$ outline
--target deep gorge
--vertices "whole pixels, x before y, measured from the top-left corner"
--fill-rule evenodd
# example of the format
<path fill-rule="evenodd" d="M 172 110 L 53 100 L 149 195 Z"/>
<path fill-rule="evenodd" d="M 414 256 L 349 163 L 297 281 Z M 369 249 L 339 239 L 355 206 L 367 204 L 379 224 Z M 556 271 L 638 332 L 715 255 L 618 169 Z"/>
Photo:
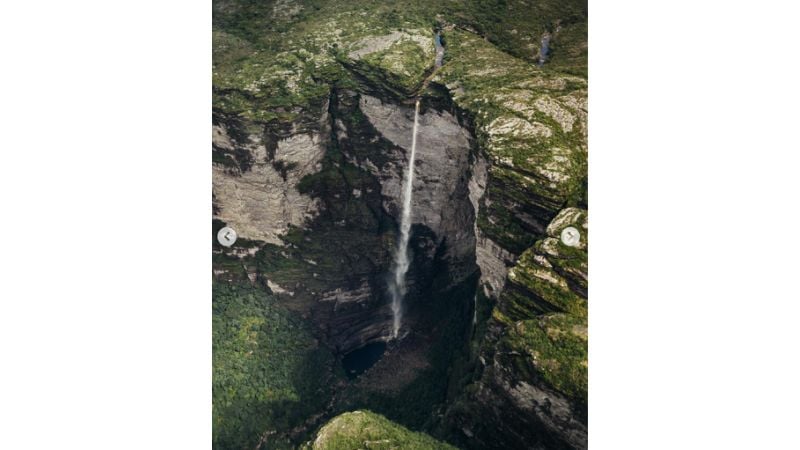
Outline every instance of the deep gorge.
<path fill-rule="evenodd" d="M 305 32 L 280 42 L 306 42 L 303 48 L 262 61 L 255 54 L 252 64 L 295 64 L 275 70 L 281 77 L 237 85 L 252 59 L 227 64 L 246 64 L 215 83 L 215 108 L 213 112 L 214 210 L 213 233 L 225 225 L 235 228 L 241 237 L 230 250 L 214 243 L 215 347 L 215 448 L 288 448 L 307 442 L 327 422 L 336 423 L 346 411 L 371 411 L 411 429 L 465 448 L 583 448 L 586 421 L 582 363 L 585 322 L 585 241 L 578 250 L 562 248 L 555 237 L 568 224 L 585 228 L 585 83 L 578 77 L 541 71 L 536 53 L 526 62 L 499 50 L 473 30 L 440 20 L 434 28 L 378 28 L 348 40 L 328 34 L 328 17 L 346 17 L 329 11 L 318 32 Z M 391 291 L 401 226 L 403 182 L 414 137 L 417 141 L 402 322 L 395 339 Z M 239 30 L 214 39 L 226 43 L 225 52 L 242 44 Z M 559 34 L 552 34 L 547 64 L 559 64 Z M 315 54 L 306 50 L 333 38 L 337 44 Z M 316 24 L 314 16 L 287 19 Z"/>
<path fill-rule="evenodd" d="M 392 317 L 389 284 L 399 225 L 402 177 L 412 137 L 414 106 L 347 90 L 333 89 L 316 122 L 307 132 L 326 147 L 318 171 L 302 177 L 297 190 L 319 204 L 319 215 L 304 229 L 291 227 L 289 251 L 270 246 L 256 252 L 240 281 L 254 281 L 275 294 L 287 308 L 310 320 L 313 334 L 340 360 L 377 343 L 390 342 L 371 375 L 371 368 L 359 376 L 365 388 L 345 388 L 345 395 L 357 399 L 369 394 L 381 373 L 400 366 L 416 368 L 419 372 L 407 371 L 406 377 L 382 383 L 374 410 L 409 423 L 421 416 L 403 411 L 410 408 L 404 389 L 418 390 L 426 383 L 427 409 L 445 400 L 448 381 L 446 373 L 453 356 L 441 346 L 441 342 L 466 342 L 470 331 L 478 269 L 475 255 L 475 216 L 469 190 L 470 156 L 475 150 L 470 130 L 460 125 L 456 114 L 442 108 L 448 103 L 446 98 L 422 99 L 420 108 L 413 222 L 409 240 L 410 258 L 403 333 L 397 342 L 392 341 Z M 288 179 L 305 168 L 280 158 L 298 151 L 283 144 L 298 139 L 268 125 L 264 134 L 271 137 L 266 150 L 276 158 L 268 163 L 284 170 Z M 315 275 L 309 281 L 298 271 L 305 266 Z M 247 133 L 242 127 L 231 133 L 226 130 L 239 124 L 224 125 L 227 135 Z M 316 136 L 331 136 L 326 143 Z M 252 143 L 260 136 L 247 136 Z M 300 257 L 286 259 L 286 253 Z M 345 403 L 357 403 L 346 397 Z"/>

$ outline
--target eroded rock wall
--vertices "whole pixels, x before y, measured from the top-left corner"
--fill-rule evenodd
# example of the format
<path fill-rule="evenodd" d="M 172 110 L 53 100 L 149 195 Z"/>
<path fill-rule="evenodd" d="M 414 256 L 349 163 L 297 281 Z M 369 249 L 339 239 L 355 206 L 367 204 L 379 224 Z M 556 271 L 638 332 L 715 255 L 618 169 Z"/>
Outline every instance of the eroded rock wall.
<path fill-rule="evenodd" d="M 474 210 L 469 198 L 469 161 L 472 148 L 472 136 L 449 111 L 426 107 L 424 103 L 418 120 L 417 153 L 412 208 L 412 235 L 410 246 L 413 261 L 408 276 L 409 293 L 403 303 L 407 313 L 406 331 L 417 328 L 417 319 L 431 309 L 427 303 L 439 293 L 463 283 L 475 272 Z M 392 222 L 391 240 L 382 242 L 391 255 L 395 251 L 396 239 L 395 232 L 400 213 L 401 184 L 405 172 L 412 139 L 414 112 L 413 104 L 401 104 L 390 100 L 348 90 L 338 92 L 334 101 L 337 110 L 333 134 L 337 147 L 346 162 L 368 174 L 377 181 L 380 189 L 368 195 L 380 195 L 381 209 Z M 379 316 L 373 315 L 361 327 L 358 337 L 363 344 L 371 340 L 388 338 L 387 334 L 378 336 L 380 329 L 388 330 L 386 278 L 379 283 L 361 292 L 361 299 L 379 298 L 383 300 Z M 391 262 L 385 260 L 380 274 L 388 274 Z M 375 325 L 375 317 L 381 317 L 381 325 Z"/>
<path fill-rule="evenodd" d="M 587 388 L 588 384 L 587 349 L 588 212 L 579 208 L 565 208 L 548 224 L 545 237 L 523 253 L 508 273 L 507 284 L 489 320 L 487 334 L 479 357 L 478 378 L 458 401 L 448 411 L 448 421 L 464 439 L 464 445 L 470 448 L 503 448 L 584 449 L 587 445 Z M 559 237 L 565 227 L 577 228 L 581 235 L 578 246 L 566 246 Z"/>
<path fill-rule="evenodd" d="M 475 270 L 473 263 L 475 250 L 474 219 L 474 208 L 469 196 L 469 182 L 470 132 L 459 125 L 455 117 L 447 111 L 422 108 L 418 120 L 417 141 L 414 186 L 412 202 L 412 222 L 426 226 L 437 235 L 437 247 L 446 242 L 446 256 L 453 267 L 464 267 L 461 273 L 452 274 L 451 283 L 458 283 Z M 377 98 L 360 94 L 359 109 L 379 134 L 396 146 L 382 165 L 363 163 L 373 174 L 380 178 L 385 207 L 394 217 L 398 217 L 400 209 L 401 186 L 411 145 L 414 120 L 414 108 L 382 101 Z"/>
<path fill-rule="evenodd" d="M 390 101 L 391 93 L 382 98 L 347 90 L 333 91 L 322 112 L 307 113 L 294 126 L 281 128 L 221 120 L 214 126 L 216 152 L 247 164 L 216 164 L 214 178 L 215 217 L 238 231 L 241 239 L 255 242 L 252 251 L 218 248 L 226 255 L 237 256 L 251 281 L 259 282 L 283 300 L 286 306 L 310 318 L 317 325 L 324 343 L 342 354 L 374 341 L 388 339 L 392 323 L 387 293 L 387 278 L 395 248 L 402 182 L 413 132 L 414 106 Z M 412 214 L 412 270 L 408 273 L 409 293 L 406 299 L 408 330 L 416 328 L 416 319 L 427 314 L 429 298 L 465 282 L 477 269 L 475 262 L 475 204 L 479 195 L 471 190 L 471 155 L 474 144 L 471 134 L 449 110 L 423 104 L 419 119 Z"/>
<path fill-rule="evenodd" d="M 214 217 L 233 227 L 242 238 L 282 245 L 281 236 L 287 233 L 290 226 L 301 227 L 314 218 L 319 208 L 319 201 L 299 192 L 297 188 L 301 178 L 320 171 L 328 137 L 327 103 L 318 112 L 319 118 L 305 123 L 299 122 L 286 129 L 235 120 L 227 120 L 221 115 L 216 118 L 212 131 L 212 144 L 219 154 L 229 156 L 228 164 L 218 163 L 213 165 L 213 188 L 215 211 Z"/>

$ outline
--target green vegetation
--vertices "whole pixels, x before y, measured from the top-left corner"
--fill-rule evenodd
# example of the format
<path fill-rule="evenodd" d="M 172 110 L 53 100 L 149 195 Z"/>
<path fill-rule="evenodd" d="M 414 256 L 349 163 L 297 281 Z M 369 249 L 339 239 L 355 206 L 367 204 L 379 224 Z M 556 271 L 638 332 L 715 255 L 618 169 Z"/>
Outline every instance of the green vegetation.
<path fill-rule="evenodd" d="M 543 0 L 533 4 L 524 0 L 439 1 L 407 0 L 400 4 L 375 0 L 356 0 L 345 2 L 334 2 L 319 0 L 279 0 L 256 2 L 245 0 L 215 0 L 213 7 L 213 78 L 215 107 L 258 121 L 293 120 L 292 112 L 280 112 L 273 109 L 297 107 L 305 109 L 327 90 L 328 85 L 352 85 L 353 80 L 338 63 L 365 38 L 384 35 L 401 30 L 420 33 L 431 39 L 435 27 L 451 24 L 472 30 L 508 54 L 525 61 L 534 62 L 538 59 L 541 37 L 546 31 L 552 34 L 550 63 L 555 70 L 586 76 L 586 4 L 582 1 Z M 432 66 L 432 48 L 421 48 L 415 43 L 406 40 L 367 58 L 366 64 L 384 71 L 407 93 L 421 80 L 421 75 Z M 444 35 L 448 46 L 452 46 L 453 36 L 449 32 Z M 361 71 L 362 75 L 376 76 L 375 71 Z"/>
<path fill-rule="evenodd" d="M 512 57 L 471 33 L 455 30 L 448 34 L 447 63 L 437 74 L 437 80 L 450 86 L 456 103 L 474 115 L 480 145 L 498 162 L 522 169 L 527 173 L 536 175 L 536 168 L 560 161 L 559 157 L 565 157 L 566 162 L 574 161 L 573 151 L 585 150 L 585 125 L 581 119 L 585 114 L 586 83 L 583 79 L 543 70 L 528 62 Z"/>
<path fill-rule="evenodd" d="M 342 414 L 333 419 L 319 431 L 315 440 L 311 443 L 307 444 L 306 448 L 316 450 L 369 450 L 373 449 L 442 450 L 456 448 L 439 441 L 423 433 L 414 432 L 394 423 L 382 416 L 371 412 L 360 410 Z"/>
<path fill-rule="evenodd" d="M 588 307 L 585 291 L 586 286 L 588 230 L 582 226 L 586 219 L 586 211 L 573 208 L 560 213 L 548 230 L 549 237 L 539 241 L 520 255 L 516 265 L 509 271 L 509 283 L 492 315 L 493 322 L 505 328 L 496 345 L 520 380 L 544 379 L 551 387 L 585 405 L 587 400 L 588 374 Z M 556 238 L 564 227 L 577 226 L 581 231 L 580 247 L 568 247 Z"/>
<path fill-rule="evenodd" d="M 348 61 L 344 58 L 341 62 L 352 69 L 359 75 L 368 80 L 371 85 L 378 86 L 402 98 L 411 96 L 420 89 L 425 78 L 433 69 L 434 54 L 432 40 L 428 37 L 429 43 L 422 46 L 417 42 L 405 36 L 384 50 L 376 51 L 367 55 L 358 61 Z"/>
<path fill-rule="evenodd" d="M 586 326 L 585 319 L 579 318 L 566 314 L 554 313 L 516 323 L 508 332 L 501 343 L 501 347 L 511 352 L 518 351 L 528 356 L 522 360 L 527 364 L 526 371 L 536 371 L 554 388 L 579 401 L 586 402 L 588 386 L 588 354 Z"/>
<path fill-rule="evenodd" d="M 271 436 L 261 448 L 283 448 L 289 443 L 282 433 L 301 424 L 315 412 L 321 410 L 330 396 L 324 369 L 332 366 L 333 358 L 328 352 L 318 347 L 305 326 L 277 304 L 276 300 L 262 291 L 245 285 L 231 285 L 215 283 L 213 287 L 213 422 L 214 448 L 221 449 L 254 448 L 261 436 Z"/>
<path fill-rule="evenodd" d="M 538 60 L 541 38 L 547 32 L 554 35 L 550 45 L 551 51 L 548 60 L 563 71 L 586 76 L 587 42 L 586 24 L 588 10 L 586 1 L 542 0 L 535 2 L 520 0 L 476 0 L 468 1 L 450 0 L 440 2 L 443 14 L 452 22 L 473 30 L 503 51 L 518 58 L 534 62 Z"/>
<path fill-rule="evenodd" d="M 393 99 L 412 96 L 433 70 L 432 34 L 440 30 L 446 46 L 445 65 L 433 75 L 428 89 L 470 122 L 480 152 L 491 162 L 486 192 L 476 222 L 483 234 L 520 258 L 498 303 L 479 292 L 478 324 L 471 339 L 464 335 L 472 315 L 455 308 L 467 301 L 463 291 L 445 299 L 446 288 L 425 286 L 435 311 L 425 368 L 398 392 L 372 393 L 351 386 L 337 393 L 340 411 L 367 407 L 413 429 L 435 430 L 443 408 L 463 391 L 474 392 L 477 384 L 466 385 L 482 376 L 477 357 L 487 345 L 503 353 L 507 367 L 523 381 L 540 380 L 581 403 L 586 400 L 586 283 L 579 275 L 586 272 L 586 251 L 557 244 L 553 254 L 543 230 L 561 208 L 586 205 L 586 33 L 586 2 L 581 0 L 460 0 L 387 2 L 378 0 L 327 1 L 323 0 L 213 0 L 213 102 L 215 113 L 239 122 L 249 135 L 317 126 L 330 99 L 331 122 L 342 122 L 348 138 L 330 142 L 320 170 L 300 181 L 296 189 L 317 199 L 321 207 L 316 218 L 280 237 L 285 247 L 240 239 L 236 247 L 254 249 L 251 254 L 224 252 L 215 245 L 214 268 L 228 282 L 214 285 L 214 447 L 222 449 L 255 448 L 263 437 L 261 448 L 290 448 L 299 434 L 312 428 L 331 398 L 334 358 L 313 339 L 307 323 L 294 317 L 297 312 L 307 315 L 323 293 L 340 286 L 355 287 L 365 279 L 374 284 L 390 265 L 396 225 L 384 210 L 380 180 L 347 159 L 381 165 L 390 145 L 372 130 L 347 90 Z M 451 448 L 428 436 L 408 430 L 375 413 L 360 411 L 341 415 L 325 426 L 311 448 L 339 449 L 374 448 Z M 215 149 L 214 163 L 245 171 L 253 161 L 238 149 Z M 249 287 L 252 276 L 260 286 L 268 280 L 292 292 L 278 300 L 265 288 Z M 544 67 L 536 66 L 543 34 L 551 34 L 551 53 Z M 457 403 L 466 410 L 476 408 L 462 397 Z M 285 173 L 290 167 L 274 166 Z"/>
<path fill-rule="evenodd" d="M 586 125 L 586 80 L 541 68 L 528 61 L 513 56 L 472 33 L 456 29 L 446 33 L 447 41 L 446 63 L 432 80 L 447 86 L 455 103 L 473 118 L 478 145 L 492 164 L 489 171 L 490 180 L 478 218 L 478 225 L 487 236 L 507 250 L 520 254 L 542 236 L 540 231 L 562 207 L 581 205 L 585 200 L 587 162 Z M 538 224 L 531 224 L 532 217 Z"/>
<path fill-rule="evenodd" d="M 561 275 L 543 266 L 535 261 L 536 255 L 533 248 L 523 253 L 520 257 L 516 265 L 509 273 L 509 279 L 515 284 L 523 287 L 534 296 L 551 305 L 560 311 L 567 312 L 576 317 L 587 317 L 587 300 L 574 292 L 570 289 L 567 282 Z M 557 257 L 552 259 L 561 259 L 561 255 Z M 528 315 L 523 313 L 522 318 Z M 585 250 L 583 256 L 585 262 Z M 530 303 L 529 299 L 525 302 Z"/>
<path fill-rule="evenodd" d="M 372 0 L 355 0 L 347 3 L 297 0 L 267 1 L 257 5 L 245 0 L 216 0 L 214 7 L 214 106 L 220 110 L 253 120 L 291 122 L 301 114 L 318 116 L 331 87 L 363 90 L 363 83 L 397 97 L 410 96 L 432 69 L 433 58 L 432 37 L 434 29 L 445 25 L 443 36 L 446 45 L 445 64 L 432 81 L 447 86 L 456 104 L 473 118 L 479 145 L 493 162 L 490 187 L 479 223 L 486 234 L 507 249 L 519 254 L 538 237 L 520 214 L 542 218 L 544 224 L 563 206 L 586 205 L 585 78 L 564 75 L 570 73 L 585 76 L 586 6 L 584 2 L 548 0 L 531 4 L 525 1 L 497 0 L 427 2 L 412 0 L 399 5 Z M 537 67 L 539 41 L 545 32 L 551 33 L 552 60 L 542 68 Z M 513 205 L 532 203 L 536 206 L 533 211 L 514 211 Z M 374 51 L 352 55 L 372 44 Z"/>

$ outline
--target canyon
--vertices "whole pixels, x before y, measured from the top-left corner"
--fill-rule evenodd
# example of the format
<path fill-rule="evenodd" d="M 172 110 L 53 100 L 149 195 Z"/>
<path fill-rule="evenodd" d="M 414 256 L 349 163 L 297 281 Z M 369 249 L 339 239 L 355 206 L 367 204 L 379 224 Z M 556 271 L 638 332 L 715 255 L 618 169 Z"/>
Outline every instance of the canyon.
<path fill-rule="evenodd" d="M 347 8 L 303 1 L 254 11 L 239 1 L 215 3 L 214 105 L 212 131 L 213 175 L 213 232 L 230 225 L 240 236 L 233 248 L 213 243 L 215 329 L 214 416 L 215 448 L 341 448 L 332 444 L 363 420 L 425 444 L 421 448 L 586 448 L 588 247 L 586 81 L 581 72 L 581 8 L 552 19 L 543 64 L 537 51 L 521 58 L 475 28 L 481 21 L 459 21 L 467 12 L 382 9 L 380 14 L 364 14 L 357 2 Z M 581 230 L 578 247 L 565 247 L 558 236 L 568 225 Z M 527 42 L 540 46 L 543 33 L 537 26 Z M 253 34 L 265 23 L 286 28 Z M 520 31 L 504 42 L 515 43 Z"/>

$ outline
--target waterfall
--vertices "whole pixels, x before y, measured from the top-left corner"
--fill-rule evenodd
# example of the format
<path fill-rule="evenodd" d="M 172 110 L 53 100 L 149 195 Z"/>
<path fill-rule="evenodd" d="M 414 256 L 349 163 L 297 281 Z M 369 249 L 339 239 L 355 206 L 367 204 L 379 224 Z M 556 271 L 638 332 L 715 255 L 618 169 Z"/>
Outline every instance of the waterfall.
<path fill-rule="evenodd" d="M 478 305 L 477 300 L 477 294 L 475 294 L 473 302 L 473 328 L 476 324 L 477 326 L 477 309 Z"/>
<path fill-rule="evenodd" d="M 396 340 L 401 326 L 403 309 L 402 302 L 407 290 L 405 278 L 410 264 L 408 251 L 411 223 L 411 204 L 413 189 L 414 167 L 417 138 L 418 119 L 420 102 L 418 99 L 415 106 L 414 122 L 412 134 L 412 143 L 407 167 L 402 186 L 402 207 L 400 227 L 400 233 L 395 254 L 393 278 L 390 282 L 390 293 L 392 300 L 393 323 L 392 338 Z"/>
<path fill-rule="evenodd" d="M 436 32 L 434 40 L 434 44 L 436 52 L 435 61 L 435 68 L 440 68 L 443 63 L 444 52 L 444 48 L 441 41 L 441 36 L 439 32 Z"/>
<path fill-rule="evenodd" d="M 550 33 L 545 33 L 541 39 L 541 47 L 539 57 L 538 66 L 541 67 L 545 64 L 549 51 L 549 45 L 551 37 Z"/>

